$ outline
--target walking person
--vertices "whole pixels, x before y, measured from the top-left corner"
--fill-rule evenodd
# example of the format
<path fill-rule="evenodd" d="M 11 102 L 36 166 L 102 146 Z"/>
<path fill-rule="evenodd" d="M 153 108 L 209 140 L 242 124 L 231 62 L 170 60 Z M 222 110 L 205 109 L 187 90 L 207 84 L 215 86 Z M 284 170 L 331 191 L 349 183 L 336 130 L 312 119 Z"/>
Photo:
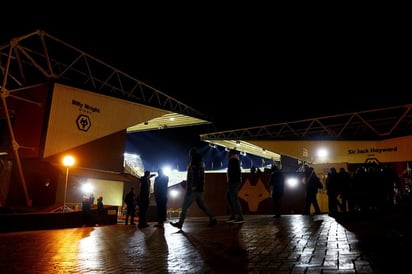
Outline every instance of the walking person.
<path fill-rule="evenodd" d="M 274 207 L 274 211 L 275 213 L 274 218 L 279 218 L 281 215 L 281 198 L 283 197 L 284 193 L 285 179 L 283 174 L 279 168 L 275 165 L 273 165 L 272 168 L 272 172 L 270 176 L 269 183 L 270 188 L 271 192 L 271 196 L 273 201 Z"/>
<path fill-rule="evenodd" d="M 157 212 L 157 224 L 153 225 L 156 227 L 163 228 L 163 225 L 166 220 L 167 214 L 168 189 L 169 177 L 165 174 L 164 173 L 162 169 L 158 169 L 158 175 L 155 179 L 154 184 L 154 192 L 156 204 Z"/>
<path fill-rule="evenodd" d="M 237 151 L 232 148 L 228 153 L 229 160 L 227 170 L 227 184 L 226 201 L 229 218 L 226 222 L 240 223 L 244 223 L 243 214 L 239 199 L 238 194 L 242 180 L 241 176 L 241 172 L 240 161 Z M 237 212 L 237 217 L 235 216 Z"/>
<path fill-rule="evenodd" d="M 130 219 L 130 223 L 131 225 L 135 225 L 134 218 L 135 218 L 136 204 L 136 197 L 133 186 L 131 187 L 126 195 L 124 199 L 125 204 L 126 202 L 126 208 L 127 206 L 126 212 L 125 225 L 128 225 L 129 221 L 129 217 Z"/>
<path fill-rule="evenodd" d="M 150 171 L 146 170 L 140 180 L 140 184 L 139 203 L 139 212 L 138 214 L 139 218 L 139 222 L 138 227 L 141 228 L 145 228 L 149 226 L 147 222 L 147 212 L 149 207 L 150 189 L 150 183 L 151 185 L 150 178 L 155 175 L 150 175 Z"/>
<path fill-rule="evenodd" d="M 190 160 L 187 170 L 186 186 L 186 190 L 182 208 L 182 211 L 178 222 L 171 222 L 170 224 L 175 227 L 182 229 L 187 213 L 188 208 L 192 205 L 193 202 L 196 202 L 198 206 L 209 218 L 209 222 L 208 226 L 211 227 L 217 224 L 217 220 L 213 214 L 208 208 L 205 203 L 203 195 L 205 187 L 205 177 L 204 173 L 205 167 L 203 160 L 201 156 L 197 151 L 196 148 L 191 148 L 189 152 Z"/>
<path fill-rule="evenodd" d="M 306 163 L 304 166 L 304 182 L 306 186 L 306 197 L 304 209 L 304 215 L 310 215 L 310 211 L 311 205 L 313 205 L 315 210 L 315 214 L 319 214 L 321 213 L 319 205 L 317 199 L 317 194 L 319 186 L 320 181 L 313 168 L 308 166 Z"/>
<path fill-rule="evenodd" d="M 328 173 L 326 180 L 326 187 L 328 199 L 328 207 L 329 213 L 331 216 L 335 216 L 338 212 L 338 206 L 342 207 L 338 199 L 339 194 L 339 176 L 335 167 L 331 167 Z"/>

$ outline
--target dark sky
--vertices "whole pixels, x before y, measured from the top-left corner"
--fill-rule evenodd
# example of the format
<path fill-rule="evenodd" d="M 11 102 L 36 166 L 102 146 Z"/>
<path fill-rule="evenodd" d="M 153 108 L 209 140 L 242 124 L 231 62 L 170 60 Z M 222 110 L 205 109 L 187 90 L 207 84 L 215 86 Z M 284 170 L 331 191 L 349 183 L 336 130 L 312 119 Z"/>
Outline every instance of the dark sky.
<path fill-rule="evenodd" d="M 410 29 L 401 17 L 352 11 L 340 15 L 334 12 L 313 12 L 305 14 L 297 10 L 276 10 L 268 6 L 241 5 L 224 7 L 220 6 L 159 6 L 149 9 L 134 4 L 115 6 L 84 7 L 73 2 L 63 2 L 43 9 L 38 6 L 23 6 L 11 8 L 2 14 L 0 33 L 0 44 L 7 43 L 10 38 L 41 29 L 202 112 L 212 119 L 215 131 L 241 128 L 376 108 L 387 106 L 411 103 L 411 58 Z"/>

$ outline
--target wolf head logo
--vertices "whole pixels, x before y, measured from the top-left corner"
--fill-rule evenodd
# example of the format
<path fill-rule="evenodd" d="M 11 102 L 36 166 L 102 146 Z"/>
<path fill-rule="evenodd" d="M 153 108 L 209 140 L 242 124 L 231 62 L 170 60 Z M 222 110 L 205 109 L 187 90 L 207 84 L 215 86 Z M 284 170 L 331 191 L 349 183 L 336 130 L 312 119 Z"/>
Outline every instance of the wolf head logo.
<path fill-rule="evenodd" d="M 252 185 L 249 178 L 247 178 L 239 192 L 239 197 L 248 203 L 248 207 L 250 212 L 255 212 L 258 210 L 259 204 L 262 201 L 268 198 L 270 198 L 270 194 L 269 192 L 260 178 L 259 178 L 257 183 L 255 184 L 257 185 Z"/>

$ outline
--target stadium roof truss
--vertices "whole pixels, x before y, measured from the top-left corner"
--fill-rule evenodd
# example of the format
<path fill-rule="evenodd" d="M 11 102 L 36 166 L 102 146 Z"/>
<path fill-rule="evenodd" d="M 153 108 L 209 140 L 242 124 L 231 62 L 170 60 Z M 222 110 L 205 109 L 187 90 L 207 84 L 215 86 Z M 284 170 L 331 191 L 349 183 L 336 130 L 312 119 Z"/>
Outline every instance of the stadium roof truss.
<path fill-rule="evenodd" d="M 412 135 L 412 114 L 411 112 L 412 104 L 403 105 L 376 109 L 314 118 L 289 122 L 285 122 L 261 126 L 202 134 L 200 139 L 213 145 L 217 145 L 229 148 L 235 148 L 239 150 L 266 158 L 272 158 L 276 159 L 280 156 L 261 147 L 255 146 L 249 142 L 256 141 L 317 141 L 322 140 L 335 141 L 350 140 L 354 141 L 367 140 L 382 140 L 397 137 Z"/>
<path fill-rule="evenodd" d="M 40 29 L 32 33 L 12 39 L 8 44 L 0 46 L 0 74 L 2 78 L 0 85 L 2 96 L 21 96 L 21 90 L 49 81 L 54 81 L 71 86 L 106 95 L 165 110 L 165 117 L 159 117 L 151 121 L 147 121 L 143 124 L 134 126 L 132 131 L 145 130 L 192 125 L 206 124 L 210 123 L 204 114 L 127 74 L 101 61 Z"/>

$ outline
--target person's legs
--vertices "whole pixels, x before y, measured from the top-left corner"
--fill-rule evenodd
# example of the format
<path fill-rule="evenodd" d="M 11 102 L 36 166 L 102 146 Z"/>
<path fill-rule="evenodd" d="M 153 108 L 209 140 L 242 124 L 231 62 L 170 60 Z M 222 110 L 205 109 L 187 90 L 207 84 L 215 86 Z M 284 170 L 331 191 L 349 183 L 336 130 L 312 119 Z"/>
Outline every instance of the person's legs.
<path fill-rule="evenodd" d="M 186 193 L 182 207 L 182 211 L 180 215 L 180 217 L 178 223 L 181 227 L 182 226 L 186 217 L 188 208 L 189 208 L 192 203 L 193 203 L 194 199 L 193 193 Z"/>
<path fill-rule="evenodd" d="M 343 213 L 346 213 L 347 209 L 347 205 L 348 203 L 347 198 L 343 195 L 341 193 L 341 206 L 340 208 Z"/>
<path fill-rule="evenodd" d="M 320 214 L 321 212 L 317 199 L 316 194 L 313 200 L 313 204 L 315 209 L 315 214 Z"/>
<path fill-rule="evenodd" d="M 306 195 L 304 210 L 304 215 L 310 215 L 310 207 L 312 202 L 311 201 L 310 195 L 308 192 Z"/>
<path fill-rule="evenodd" d="M 165 219 L 165 216 L 164 211 L 165 205 L 164 201 L 161 197 L 157 197 L 156 200 L 156 207 L 157 217 L 157 221 L 159 225 L 164 223 Z"/>
<path fill-rule="evenodd" d="M 167 203 L 163 197 L 156 197 L 156 204 L 157 220 L 157 224 L 153 225 L 156 227 L 163 227 L 164 221 L 165 223 L 167 211 L 166 204 Z"/>
<path fill-rule="evenodd" d="M 198 206 L 202 211 L 206 213 L 210 220 L 208 226 L 211 227 L 217 225 L 217 223 L 218 223 L 216 218 L 210 210 L 209 210 L 204 201 L 203 192 L 197 192 L 195 195 L 196 202 Z"/>
<path fill-rule="evenodd" d="M 132 209 L 130 213 L 130 224 L 133 225 L 136 223 L 134 221 L 135 217 L 135 209 Z"/>
<path fill-rule="evenodd" d="M 134 210 L 131 209 L 133 208 L 127 207 L 125 222 L 126 225 L 128 225 L 129 221 L 130 218 L 130 223 L 133 224 L 134 224 L 134 216 L 135 218 Z"/>
<path fill-rule="evenodd" d="M 206 213 L 210 220 L 214 219 L 215 217 L 211 212 L 206 205 L 204 201 L 203 194 L 202 192 L 197 192 L 193 194 L 196 196 L 196 202 L 198 206 L 202 211 Z"/>
<path fill-rule="evenodd" d="M 329 213 L 331 214 L 335 214 L 337 211 L 337 206 L 335 194 L 331 192 L 332 193 L 328 193 L 328 205 Z"/>
<path fill-rule="evenodd" d="M 229 216 L 229 221 L 234 220 L 235 218 L 235 214 L 233 205 L 230 191 L 229 186 L 226 192 L 226 196 L 225 194 L 226 200 L 227 213 Z"/>
<path fill-rule="evenodd" d="M 141 228 L 146 227 L 148 226 L 147 221 L 147 212 L 149 204 L 149 203 L 148 199 L 147 201 L 141 201 L 139 209 L 139 225 L 137 225 Z"/>
<path fill-rule="evenodd" d="M 161 223 L 164 223 L 167 219 L 167 198 L 166 198 L 161 201 L 161 210 L 160 214 L 161 218 L 160 219 Z"/>
<path fill-rule="evenodd" d="M 319 214 L 321 213 L 319 205 L 317 199 L 317 193 L 309 193 L 309 199 L 308 214 L 310 214 L 310 205 L 313 205 L 315 210 L 315 214 Z"/>
<path fill-rule="evenodd" d="M 243 219 L 243 215 L 242 210 L 239 199 L 238 194 L 238 185 L 236 184 L 231 184 L 229 187 L 231 202 L 233 204 L 234 208 L 238 214 L 238 219 Z M 234 216 L 235 215 L 233 211 L 232 212 L 232 216 Z"/>
<path fill-rule="evenodd" d="M 161 202 L 159 198 L 157 197 L 155 197 L 156 208 L 156 212 L 157 222 L 160 223 L 161 213 Z"/>
<path fill-rule="evenodd" d="M 275 194 L 272 196 L 274 207 L 275 218 L 276 217 L 280 217 L 281 213 L 281 205 L 280 201 L 281 197 Z"/>

